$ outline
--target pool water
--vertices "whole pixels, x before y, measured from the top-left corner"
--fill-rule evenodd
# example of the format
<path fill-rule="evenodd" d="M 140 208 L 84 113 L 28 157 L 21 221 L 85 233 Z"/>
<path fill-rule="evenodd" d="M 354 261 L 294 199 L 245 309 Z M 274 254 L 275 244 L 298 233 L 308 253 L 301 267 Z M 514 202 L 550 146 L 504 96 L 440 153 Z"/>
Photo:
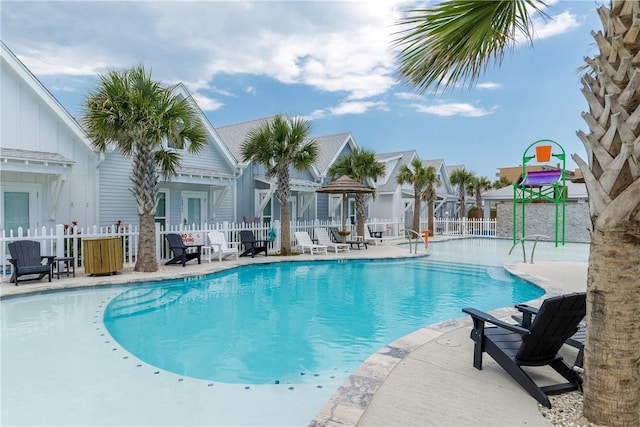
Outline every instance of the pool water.
<path fill-rule="evenodd" d="M 460 307 L 471 306 L 487 310 L 537 298 L 543 294 L 542 290 L 519 279 L 505 275 L 503 268 L 432 262 L 425 258 L 393 261 L 305 262 L 288 262 L 266 265 L 254 265 L 189 281 L 176 281 L 126 290 L 110 301 L 103 319 L 109 332 L 120 345 L 145 362 L 174 373 L 202 379 L 234 383 L 269 384 L 284 382 L 301 383 L 314 380 L 313 376 L 339 369 L 351 371 L 382 346 L 424 326 L 461 315 Z"/>
<path fill-rule="evenodd" d="M 485 311 L 538 297 L 540 290 L 517 281 L 512 285 L 501 266 L 505 262 L 521 262 L 521 252 L 507 257 L 511 242 L 492 239 L 467 239 L 431 244 L 431 256 L 421 260 L 326 262 L 244 267 L 214 275 L 145 285 L 77 290 L 0 299 L 1 332 L 0 385 L 0 425 L 63 425 L 67 426 L 144 425 L 306 425 L 361 361 L 398 337 L 432 323 L 462 315 L 459 308 L 472 305 Z M 542 245 L 536 251 L 536 260 L 587 261 L 588 245 L 569 245 L 559 248 Z M 223 373 L 215 364 L 226 366 Z"/>

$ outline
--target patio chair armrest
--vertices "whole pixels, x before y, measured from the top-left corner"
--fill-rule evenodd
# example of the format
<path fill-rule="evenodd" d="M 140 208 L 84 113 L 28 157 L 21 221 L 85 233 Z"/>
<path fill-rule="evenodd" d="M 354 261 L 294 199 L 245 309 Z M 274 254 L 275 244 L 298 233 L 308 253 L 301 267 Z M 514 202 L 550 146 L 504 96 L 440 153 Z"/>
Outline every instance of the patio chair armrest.
<path fill-rule="evenodd" d="M 516 319 L 514 315 L 514 319 L 520 322 L 523 327 L 529 328 L 532 321 L 532 317 L 538 313 L 539 309 L 540 308 L 536 307 L 530 306 L 526 304 L 518 304 L 514 307 L 523 314 L 521 319 Z"/>
<path fill-rule="evenodd" d="M 15 267 L 17 267 L 17 263 L 18 261 L 17 259 L 9 258 L 10 259 L 6 259 Z"/>
<path fill-rule="evenodd" d="M 529 329 L 523 327 L 518 325 L 514 325 L 500 320 L 489 314 L 473 308 L 463 308 L 462 311 L 470 315 L 474 322 L 474 328 L 477 323 L 490 323 L 494 325 L 522 335 L 527 335 L 530 333 Z"/>
<path fill-rule="evenodd" d="M 41 260 L 47 259 L 47 264 L 49 265 L 53 264 L 54 260 L 57 257 L 53 256 L 41 256 Z"/>

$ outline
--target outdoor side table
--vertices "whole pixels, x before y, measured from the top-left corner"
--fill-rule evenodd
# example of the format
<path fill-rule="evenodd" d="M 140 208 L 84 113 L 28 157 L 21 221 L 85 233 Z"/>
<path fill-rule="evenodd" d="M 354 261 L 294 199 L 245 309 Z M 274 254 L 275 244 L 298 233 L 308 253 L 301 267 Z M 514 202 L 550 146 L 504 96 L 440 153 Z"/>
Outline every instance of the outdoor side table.
<path fill-rule="evenodd" d="M 60 279 L 60 275 L 64 275 L 68 277 L 70 275 L 75 276 L 75 261 L 74 257 L 56 257 L 53 261 L 55 262 L 56 268 L 55 272 L 57 279 Z M 60 269 L 64 266 L 64 270 Z"/>

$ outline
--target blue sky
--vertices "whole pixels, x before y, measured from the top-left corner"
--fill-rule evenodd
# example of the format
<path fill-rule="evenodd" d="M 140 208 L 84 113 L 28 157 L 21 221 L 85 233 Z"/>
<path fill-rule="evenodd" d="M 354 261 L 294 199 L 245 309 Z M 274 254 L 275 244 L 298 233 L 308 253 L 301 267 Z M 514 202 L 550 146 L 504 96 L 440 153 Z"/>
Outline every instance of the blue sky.
<path fill-rule="evenodd" d="M 111 68 L 122 69 L 141 63 L 152 72 L 152 77 L 168 85 L 181 81 L 188 87 L 214 127 L 270 116 L 279 113 L 305 116 L 312 120 L 312 133 L 317 136 L 350 131 L 359 146 L 381 153 L 415 149 L 422 159 L 444 158 L 447 165 L 464 164 L 469 169 L 494 181 L 498 167 L 520 165 L 524 148 L 538 139 L 551 139 L 563 145 L 568 155 L 576 153 L 585 159 L 585 151 L 575 131 L 588 129 L 580 115 L 588 106 L 580 91 L 580 69 L 584 64 L 583 58 L 597 53 L 591 31 L 601 29 L 594 1 L 547 1 L 548 21 L 537 20 L 533 45 L 522 43 L 506 54 L 501 67 L 487 70 L 476 87 L 420 95 L 396 79 L 397 62 L 391 44 L 398 19 L 407 8 L 429 4 L 424 2 L 386 1 L 227 1 L 105 1 L 1 1 L 1 39 L 36 76 L 73 116 L 79 117 L 87 92 L 97 84 L 97 75 Z M 568 169 L 576 166 L 569 158 Z"/>

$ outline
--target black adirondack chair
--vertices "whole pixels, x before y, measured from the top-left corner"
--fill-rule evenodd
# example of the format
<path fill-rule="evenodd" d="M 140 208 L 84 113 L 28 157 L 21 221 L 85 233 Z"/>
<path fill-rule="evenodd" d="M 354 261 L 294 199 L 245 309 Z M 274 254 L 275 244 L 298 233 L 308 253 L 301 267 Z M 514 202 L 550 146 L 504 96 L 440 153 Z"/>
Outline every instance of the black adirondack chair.
<path fill-rule="evenodd" d="M 342 237 L 338 232 L 338 229 L 334 227 L 328 227 L 331 234 L 332 238 L 335 243 L 345 243 L 350 245 L 351 248 L 355 247 L 360 250 L 362 245 L 366 250 L 368 247 L 366 240 L 347 240 L 347 239 L 343 242 Z"/>
<path fill-rule="evenodd" d="M 567 339 L 577 332 L 579 324 L 586 314 L 586 300 L 585 293 L 574 293 L 545 299 L 529 328 L 504 322 L 488 314 L 472 308 L 465 308 L 461 310 L 473 318 L 473 327 L 470 338 L 475 341 L 473 364 L 475 368 L 482 369 L 482 356 L 485 351 L 532 396 L 545 407 L 552 408 L 547 396 L 577 389 L 582 385 L 582 378 L 565 362 L 558 352 Z M 532 367 L 550 366 L 569 382 L 540 387 L 521 367 Z M 491 327 L 485 327 L 486 322 L 496 325 Z"/>
<path fill-rule="evenodd" d="M 48 276 L 48 281 L 51 282 L 52 272 L 52 266 L 55 256 L 40 256 L 40 243 L 35 241 L 27 240 L 20 240 L 9 243 L 8 246 L 11 256 L 9 260 L 14 269 L 13 274 L 10 280 L 17 286 L 19 281 L 20 276 L 38 275 L 37 280 L 41 280 L 44 276 Z M 25 280 L 36 280 L 34 278 Z M 44 259 L 47 263 L 43 264 Z"/>
<path fill-rule="evenodd" d="M 249 230 L 240 230 L 240 236 L 241 242 L 244 246 L 244 250 L 239 256 L 250 256 L 254 258 L 256 254 L 264 252 L 265 256 L 268 256 L 268 242 L 264 240 L 256 240 L 255 236 L 253 232 Z"/>
<path fill-rule="evenodd" d="M 180 235 L 174 233 L 165 235 L 170 248 L 173 253 L 173 258 L 166 262 L 165 265 L 176 264 L 181 264 L 184 268 L 187 262 L 193 259 L 197 259 L 199 265 L 201 262 L 201 250 L 203 245 L 185 245 Z"/>
<path fill-rule="evenodd" d="M 574 366 L 581 367 L 583 366 L 584 352 L 584 348 L 586 340 L 586 325 L 582 323 L 579 323 L 577 332 L 568 338 L 565 343 L 577 349 L 578 353 L 574 362 Z M 525 328 L 530 328 L 533 317 L 538 314 L 539 308 L 527 305 L 528 304 L 519 304 L 514 307 L 519 310 L 523 315 L 515 315 L 511 317 Z"/>

